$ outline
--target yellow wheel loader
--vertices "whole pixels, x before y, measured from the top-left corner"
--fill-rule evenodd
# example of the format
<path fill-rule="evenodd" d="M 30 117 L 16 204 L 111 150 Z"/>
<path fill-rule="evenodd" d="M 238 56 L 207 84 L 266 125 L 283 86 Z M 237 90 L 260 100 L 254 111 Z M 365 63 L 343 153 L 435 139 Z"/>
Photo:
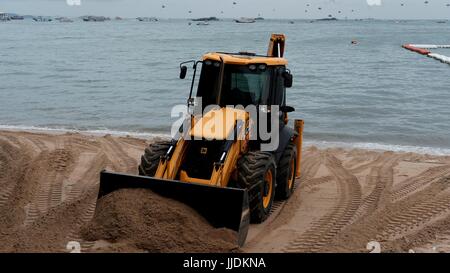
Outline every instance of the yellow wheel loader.
<path fill-rule="evenodd" d="M 180 64 L 180 78 L 185 79 L 188 69 L 186 64 L 192 64 L 193 74 L 188 104 L 189 109 L 200 109 L 201 115 L 189 110 L 186 120 L 171 141 L 155 142 L 146 148 L 139 167 L 139 175 L 121 174 L 103 171 L 100 178 L 99 198 L 116 190 L 124 188 L 148 188 L 159 194 L 185 203 L 196 210 L 215 227 L 232 229 L 238 233 L 238 244 L 242 247 L 246 238 L 250 222 L 261 223 L 269 216 L 275 198 L 282 200 L 289 198 L 293 192 L 295 179 L 300 176 L 300 168 L 303 126 L 303 120 L 295 120 L 293 128 L 288 127 L 288 113 L 294 111 L 293 107 L 286 105 L 286 89 L 292 86 L 292 76 L 287 67 L 287 61 L 284 57 L 285 36 L 281 34 L 273 34 L 270 40 L 268 54 L 264 56 L 246 52 L 234 53 L 213 52 L 205 54 L 201 61 L 191 61 Z M 261 148 L 273 139 L 263 138 L 258 130 L 252 130 L 261 125 L 268 126 L 277 139 L 276 146 L 269 149 Z M 255 106 L 256 114 L 252 116 L 247 106 Z M 200 78 L 196 80 L 196 73 L 201 65 Z M 263 115 L 267 115 L 272 118 L 259 119 Z M 196 97 L 192 96 L 196 85 Z M 211 105 L 215 106 L 208 110 Z"/>

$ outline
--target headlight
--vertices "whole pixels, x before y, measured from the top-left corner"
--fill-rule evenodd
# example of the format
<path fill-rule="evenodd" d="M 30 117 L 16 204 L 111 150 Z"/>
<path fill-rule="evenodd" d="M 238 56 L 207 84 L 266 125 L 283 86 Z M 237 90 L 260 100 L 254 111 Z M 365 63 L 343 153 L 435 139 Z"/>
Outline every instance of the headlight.
<path fill-rule="evenodd" d="M 267 69 L 267 65 L 265 64 L 260 64 L 258 67 L 259 70 L 264 71 Z"/>

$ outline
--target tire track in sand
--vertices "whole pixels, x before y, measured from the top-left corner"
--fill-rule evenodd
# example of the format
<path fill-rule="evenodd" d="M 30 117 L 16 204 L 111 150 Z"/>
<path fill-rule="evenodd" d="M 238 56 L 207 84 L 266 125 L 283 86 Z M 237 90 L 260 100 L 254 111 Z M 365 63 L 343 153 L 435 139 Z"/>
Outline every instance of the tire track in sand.
<path fill-rule="evenodd" d="M 110 136 L 106 136 L 101 139 L 101 145 L 108 159 L 110 164 L 114 170 L 114 171 L 135 174 L 137 173 L 137 169 L 138 161 L 130 156 L 126 152 L 121 146 L 117 140 Z"/>
<path fill-rule="evenodd" d="M 395 202 L 400 200 L 417 191 L 429 186 L 440 179 L 449 175 L 450 175 L 450 165 L 446 165 L 442 166 L 433 167 L 423 172 L 417 176 L 408 179 L 401 184 L 401 186 L 395 188 L 391 195 L 392 202 Z"/>
<path fill-rule="evenodd" d="M 85 153 L 80 155 L 77 161 L 77 169 L 73 170 L 73 175 L 69 176 L 69 181 L 75 181 L 67 194 L 67 202 L 73 202 L 92 192 L 98 193 L 97 191 L 99 180 L 99 173 L 104 167 L 106 163 L 106 156 L 102 153 Z M 76 222 L 68 233 L 67 237 L 67 241 L 75 241 L 80 242 L 83 252 L 89 252 L 95 242 L 90 242 L 84 241 L 79 233 L 82 226 L 89 222 L 93 218 L 95 211 L 97 198 L 96 200 L 96 194 L 89 198 L 85 198 L 86 204 L 80 209 L 82 212 Z M 83 176 L 79 176 L 82 172 Z"/>
<path fill-rule="evenodd" d="M 365 247 L 367 242 L 375 240 L 387 246 L 394 244 L 398 244 L 398 240 L 404 239 L 408 236 L 413 237 L 441 219 L 450 217 L 450 178 L 442 178 L 442 179 L 426 188 L 411 195 L 400 201 L 393 203 L 386 203 L 385 207 L 376 211 L 372 214 L 354 223 L 341 232 L 338 238 L 329 245 L 331 250 L 350 252 L 357 250 L 365 253 Z M 350 242 L 348 238 L 354 238 Z M 428 237 L 433 236 L 428 233 Z M 393 251 L 399 252 L 398 249 Z"/>
<path fill-rule="evenodd" d="M 36 164 L 35 156 L 41 152 L 32 142 L 12 132 L 4 132 L 0 138 L 0 161 L 3 161 L 2 168 L 0 175 L 1 203 L 0 208 L 0 212 L 6 224 L 4 228 L 10 232 L 10 228 L 22 226 L 27 216 L 27 211 L 30 206 L 30 201 L 39 183 L 35 182 L 36 177 L 30 174 L 39 169 Z"/>
<path fill-rule="evenodd" d="M 8 136 L 0 136 L 0 209 L 7 206 L 9 202 L 13 197 L 14 192 L 20 181 L 23 174 L 23 169 L 30 157 L 30 154 L 24 149 L 24 145 L 19 141 L 15 137 L 7 135 Z"/>
<path fill-rule="evenodd" d="M 13 191 L 15 187 L 15 185 L 13 184 L 8 184 L 10 185 L 6 185 L 6 187 L 2 187 L 0 190 L 0 208 L 1 208 L 7 203 L 10 198 Z"/>
<path fill-rule="evenodd" d="M 393 240 L 403 236 L 408 232 L 419 229 L 426 225 L 430 224 L 434 219 L 445 216 L 450 216 L 450 194 L 448 194 L 420 204 L 416 204 L 399 214 L 393 215 L 388 218 L 387 224 L 380 236 L 385 240 Z"/>
<path fill-rule="evenodd" d="M 62 136 L 54 136 L 55 140 L 55 147 L 47 147 L 46 150 L 40 152 L 35 161 L 37 168 L 28 174 L 29 179 L 34 179 L 40 182 L 36 192 L 35 193 L 35 200 L 25 207 L 26 215 L 24 225 L 28 226 L 38 219 L 40 215 L 44 215 L 50 208 L 56 207 L 62 203 L 63 187 L 63 182 L 65 177 L 70 170 L 74 168 L 73 158 L 76 154 L 72 151 L 70 143 L 66 142 Z M 42 142 L 36 141 L 39 145 L 40 149 L 43 149 Z M 45 176 L 40 173 L 42 170 L 46 170 Z"/>
<path fill-rule="evenodd" d="M 2 148 L 0 151 L 0 208 L 4 206 L 8 201 L 12 193 L 16 183 L 9 183 L 6 181 L 10 174 L 11 170 L 14 170 L 15 155 L 17 155 L 17 148 L 11 144 L 9 140 L 0 139 L 0 144 Z"/>
<path fill-rule="evenodd" d="M 338 186 L 338 201 L 335 207 L 331 209 L 331 212 L 312 224 L 311 227 L 298 237 L 292 241 L 284 248 L 283 252 L 316 252 L 329 243 L 350 221 L 360 204 L 361 200 L 361 187 L 356 177 L 349 172 L 342 166 L 342 162 L 335 157 L 328 153 L 325 153 L 325 164 L 329 169 L 335 178 Z"/>
<path fill-rule="evenodd" d="M 383 159 L 378 159 L 377 161 L 378 165 L 371 168 L 370 173 L 366 178 L 368 180 L 365 184 L 375 185 L 374 189 L 363 199 L 360 206 L 351 221 L 351 223 L 355 222 L 360 218 L 371 214 L 377 209 L 386 205 L 386 202 L 388 202 L 389 192 L 394 182 L 394 168 L 399 161 L 402 156 L 396 155 L 391 155 Z"/>
<path fill-rule="evenodd" d="M 263 225 L 259 224 L 251 224 L 245 248 L 250 249 L 255 248 L 256 245 L 260 243 L 263 238 L 273 229 L 277 228 L 280 224 L 280 218 L 291 217 L 285 215 L 295 212 L 291 209 L 287 210 L 284 209 L 288 203 L 291 205 L 300 205 L 297 203 L 293 204 L 291 200 L 298 196 L 299 193 L 304 184 L 304 181 L 310 179 L 315 176 L 320 166 L 321 162 L 320 152 L 316 149 L 312 149 L 314 150 L 306 152 L 303 155 L 301 178 L 296 179 L 294 186 L 294 192 L 292 196 L 289 200 L 285 201 L 275 201 L 272 209 L 271 214 L 266 220 Z"/>
<path fill-rule="evenodd" d="M 334 178 L 332 177 L 334 176 L 323 176 L 325 177 L 313 178 L 308 180 L 301 184 L 303 185 L 300 187 L 302 190 L 306 188 L 311 188 L 327 183 L 332 182 Z"/>
<path fill-rule="evenodd" d="M 429 225 L 435 220 L 444 217 L 450 216 L 450 177 L 446 177 L 440 179 L 428 187 L 411 195 L 400 201 L 390 204 L 386 211 L 380 212 L 381 216 L 373 219 L 383 224 L 376 238 L 382 240 L 392 240 L 400 237 Z"/>

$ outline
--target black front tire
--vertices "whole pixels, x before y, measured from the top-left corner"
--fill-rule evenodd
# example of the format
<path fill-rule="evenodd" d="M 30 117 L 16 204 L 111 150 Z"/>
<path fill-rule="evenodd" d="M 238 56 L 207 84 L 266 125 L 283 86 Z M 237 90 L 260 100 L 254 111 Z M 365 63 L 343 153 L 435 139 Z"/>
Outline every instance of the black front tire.
<path fill-rule="evenodd" d="M 260 223 L 267 219 L 270 213 L 275 195 L 276 177 L 276 166 L 274 157 L 271 153 L 257 151 L 253 152 L 250 152 L 244 155 L 239 159 L 238 166 L 238 184 L 241 188 L 245 188 L 249 190 L 249 204 L 250 208 L 251 222 Z M 269 175 L 271 179 L 268 178 Z"/>
<path fill-rule="evenodd" d="M 145 153 L 141 158 L 141 163 L 139 166 L 139 175 L 144 176 L 153 177 L 155 174 L 159 164 L 161 156 L 165 155 L 169 148 L 172 142 L 166 142 L 160 141 L 162 142 L 156 142 L 151 144 L 145 149 Z"/>

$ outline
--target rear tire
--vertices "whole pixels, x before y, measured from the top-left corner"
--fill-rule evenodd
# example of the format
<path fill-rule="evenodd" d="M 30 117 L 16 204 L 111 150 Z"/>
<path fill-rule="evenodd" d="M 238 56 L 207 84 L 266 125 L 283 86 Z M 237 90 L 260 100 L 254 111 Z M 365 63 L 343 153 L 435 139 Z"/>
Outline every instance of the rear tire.
<path fill-rule="evenodd" d="M 270 153 L 257 151 L 255 152 L 250 152 L 244 155 L 239 159 L 238 166 L 238 183 L 240 187 L 248 189 L 251 221 L 255 223 L 260 223 L 267 219 L 270 213 L 275 195 L 276 167 L 274 156 Z"/>
<path fill-rule="evenodd" d="M 285 200 L 289 198 L 292 194 L 294 190 L 295 178 L 297 163 L 297 152 L 296 147 L 294 143 L 290 142 L 284 151 L 280 159 L 277 170 L 278 172 L 277 181 L 276 196 L 278 200 Z"/>
<path fill-rule="evenodd" d="M 160 141 L 162 142 L 156 142 L 151 144 L 145 149 L 145 153 L 141 158 L 141 163 L 139 166 L 139 175 L 153 177 L 155 174 L 159 164 L 161 156 L 165 155 L 169 148 L 172 142 L 166 142 Z"/>

